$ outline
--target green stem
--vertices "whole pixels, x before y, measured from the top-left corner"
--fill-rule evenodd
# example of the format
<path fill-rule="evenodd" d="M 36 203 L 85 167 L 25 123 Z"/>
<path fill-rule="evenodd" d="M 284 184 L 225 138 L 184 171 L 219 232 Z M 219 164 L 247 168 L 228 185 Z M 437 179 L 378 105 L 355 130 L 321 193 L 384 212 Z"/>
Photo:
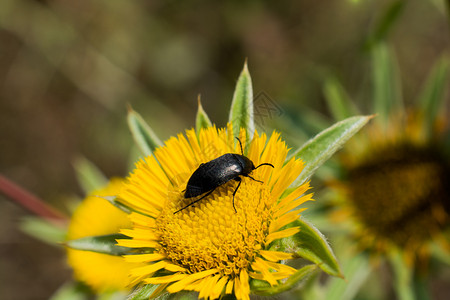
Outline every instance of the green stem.
<path fill-rule="evenodd" d="M 0 193 L 4 194 L 8 198 L 30 212 L 45 219 L 50 222 L 57 224 L 67 221 L 68 217 L 63 214 L 54 208 L 48 205 L 41 199 L 27 191 L 0 174 Z"/>

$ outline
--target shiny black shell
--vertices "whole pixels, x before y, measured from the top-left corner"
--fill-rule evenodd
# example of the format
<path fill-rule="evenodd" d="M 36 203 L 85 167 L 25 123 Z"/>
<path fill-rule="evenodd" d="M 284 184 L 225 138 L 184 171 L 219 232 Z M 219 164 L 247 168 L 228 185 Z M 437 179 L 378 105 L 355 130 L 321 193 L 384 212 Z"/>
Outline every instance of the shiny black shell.
<path fill-rule="evenodd" d="M 200 165 L 193 173 L 188 181 L 184 197 L 187 198 L 195 197 L 207 192 L 211 191 L 231 180 L 235 179 L 241 175 L 247 176 L 255 167 L 252 161 L 243 155 L 228 153 L 206 163 Z"/>

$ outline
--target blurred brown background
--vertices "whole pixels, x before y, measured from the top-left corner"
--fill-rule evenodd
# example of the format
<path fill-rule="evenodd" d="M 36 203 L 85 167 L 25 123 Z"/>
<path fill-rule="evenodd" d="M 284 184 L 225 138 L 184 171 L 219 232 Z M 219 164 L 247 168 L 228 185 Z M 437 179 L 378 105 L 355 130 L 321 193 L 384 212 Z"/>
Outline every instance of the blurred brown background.
<path fill-rule="evenodd" d="M 284 112 L 283 116 L 271 121 L 281 127 L 300 122 L 305 106 L 326 117 L 328 113 L 322 93 L 322 82 L 326 74 L 335 74 L 362 108 L 370 106 L 370 72 L 367 48 L 371 40 L 385 39 L 396 52 L 400 68 L 405 102 L 414 99 L 435 60 L 449 50 L 449 26 L 444 0 L 379 1 L 371 0 L 293 1 L 229 1 L 220 4 L 197 1 L 134 1 L 0 0 L 0 172 L 63 211 L 67 211 L 66 199 L 74 195 L 82 196 L 72 165 L 73 158 L 83 155 L 93 162 L 108 176 L 127 176 L 133 143 L 126 124 L 126 105 L 131 104 L 163 139 L 193 126 L 197 105 L 197 95 L 201 94 L 203 106 L 213 121 L 220 126 L 225 124 L 235 82 L 247 57 L 255 94 L 263 90 Z M 21 233 L 16 229 L 19 218 L 27 213 L 0 195 L 0 299 L 47 299 L 71 274 L 65 265 L 63 251 L 43 244 Z M 384 32 L 380 25 L 387 11 L 396 5 L 400 7 L 398 14 Z M 304 142 L 288 134 L 287 140 L 292 144 Z"/>

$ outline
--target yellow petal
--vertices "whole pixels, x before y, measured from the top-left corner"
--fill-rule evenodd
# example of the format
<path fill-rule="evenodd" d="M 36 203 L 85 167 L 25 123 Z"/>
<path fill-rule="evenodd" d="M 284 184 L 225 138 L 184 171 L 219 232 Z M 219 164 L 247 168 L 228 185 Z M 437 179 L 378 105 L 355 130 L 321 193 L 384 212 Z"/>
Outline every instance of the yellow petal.
<path fill-rule="evenodd" d="M 291 259 L 293 255 L 291 253 L 287 253 L 278 251 L 260 250 L 259 253 L 260 254 L 267 260 L 274 262 L 278 262 L 276 261 Z"/>
<path fill-rule="evenodd" d="M 147 265 L 142 267 L 136 268 L 131 271 L 132 275 L 138 277 L 148 274 L 152 274 L 157 271 L 164 268 L 168 263 L 169 262 L 163 261 L 159 261 L 159 262 L 152 264 Z"/>
<path fill-rule="evenodd" d="M 178 274 L 167 275 L 167 276 L 154 277 L 150 277 L 145 279 L 145 282 L 149 284 L 158 284 L 169 283 L 173 282 L 178 281 L 185 278 L 190 275 L 184 274 L 180 274 L 176 273 Z"/>
<path fill-rule="evenodd" d="M 169 286 L 167 290 L 171 293 L 175 293 L 184 289 L 185 286 L 197 280 L 211 275 L 217 273 L 217 269 L 212 269 L 208 270 L 192 274 L 185 278 Z"/>
<path fill-rule="evenodd" d="M 161 260 L 165 258 L 165 255 L 158 253 L 150 253 L 150 254 L 130 255 L 125 255 L 124 258 L 126 261 L 131 262 L 151 262 Z"/>
<path fill-rule="evenodd" d="M 300 231 L 300 228 L 298 227 L 292 227 L 287 229 L 286 229 L 272 233 L 268 235 L 267 235 L 265 243 L 267 245 L 271 243 L 273 241 L 277 239 L 279 239 L 291 236 Z"/>

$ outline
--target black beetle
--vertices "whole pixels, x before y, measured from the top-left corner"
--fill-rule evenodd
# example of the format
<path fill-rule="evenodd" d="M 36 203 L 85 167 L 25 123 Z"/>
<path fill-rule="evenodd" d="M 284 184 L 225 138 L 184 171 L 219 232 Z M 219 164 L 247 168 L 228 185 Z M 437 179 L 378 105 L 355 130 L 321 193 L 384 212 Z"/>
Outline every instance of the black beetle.
<path fill-rule="evenodd" d="M 202 197 L 194 201 L 188 205 L 176 211 L 174 214 L 179 212 L 201 200 L 211 194 L 215 189 L 231 180 L 235 180 L 239 182 L 233 194 L 233 207 L 236 213 L 237 212 L 234 204 L 234 197 L 241 184 L 241 180 L 240 176 L 248 177 L 255 181 L 263 183 L 263 182 L 255 179 L 249 175 L 254 170 L 264 165 L 275 167 L 269 163 L 263 163 L 255 167 L 253 163 L 250 159 L 243 155 L 243 149 L 240 139 L 236 137 L 239 142 L 242 154 L 228 153 L 206 163 L 201 164 L 194 172 L 188 181 L 184 196 L 184 198 L 190 198 L 198 196 L 205 193 Z"/>

